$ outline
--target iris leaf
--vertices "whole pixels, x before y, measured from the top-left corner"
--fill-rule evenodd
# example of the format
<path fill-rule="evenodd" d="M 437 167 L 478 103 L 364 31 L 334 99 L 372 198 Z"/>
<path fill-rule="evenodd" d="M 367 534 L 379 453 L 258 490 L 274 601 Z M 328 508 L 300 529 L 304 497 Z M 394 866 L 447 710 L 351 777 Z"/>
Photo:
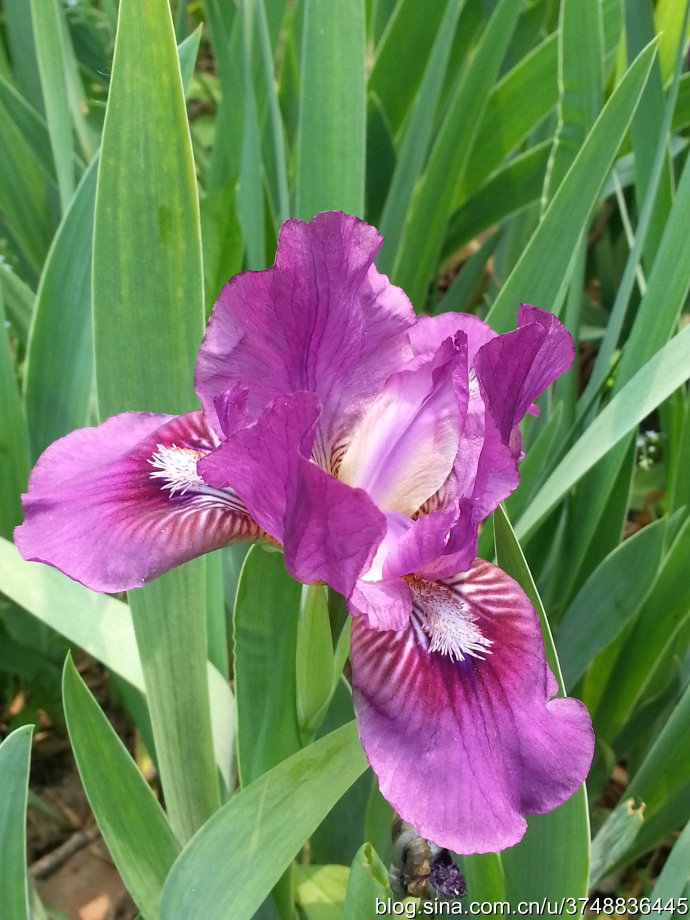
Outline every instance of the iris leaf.
<path fill-rule="evenodd" d="M 67 91 L 64 80 L 64 64 L 59 36 L 61 29 L 60 19 L 61 11 L 56 0 L 42 1 L 40 7 L 36 0 L 30 0 L 36 52 L 45 108 L 60 196 L 62 214 L 66 211 L 74 191 L 74 145 Z"/>
<path fill-rule="evenodd" d="M 597 838 L 606 839 L 611 827 L 617 827 L 632 810 L 631 802 L 644 804 L 637 827 L 638 835 L 643 829 L 648 830 L 650 822 L 678 795 L 688 788 L 686 765 L 690 756 L 690 737 L 687 728 L 690 717 L 690 688 L 686 688 L 685 692 L 662 728 L 643 763 L 632 779 L 626 791 L 624 799 L 615 808 L 597 835 L 593 846 L 597 846 Z M 627 847 L 613 851 L 598 846 L 599 860 L 592 866 L 592 879 L 593 883 L 625 861 L 633 849 L 637 833 L 627 841 Z M 657 835 L 660 840 L 682 820 L 682 811 L 677 808 L 670 821 Z M 643 852 L 655 844 L 649 837 L 639 849 Z"/>
<path fill-rule="evenodd" d="M 68 657 L 63 674 L 63 696 L 70 739 L 84 788 L 105 841 L 121 876 L 133 898 L 148 920 L 158 920 L 161 893 L 165 879 L 179 851 L 179 846 L 160 806 L 143 776 L 117 736 Z"/>
<path fill-rule="evenodd" d="M 20 493 L 25 489 L 28 473 L 28 441 L 25 418 L 17 383 L 13 358 L 5 318 L 3 292 L 0 288 L 0 416 L 3 422 L 3 428 L 0 443 L 0 476 L 4 485 L 0 493 L 0 536 L 11 537 L 12 530 L 21 520 Z"/>
<path fill-rule="evenodd" d="M 468 890 L 468 896 L 473 900 L 485 900 L 498 902 L 506 900 L 506 882 L 503 870 L 500 853 L 488 853 L 465 856 L 462 860 L 462 866 Z"/>
<path fill-rule="evenodd" d="M 12 59 L 14 75 L 20 92 L 28 102 L 39 114 L 43 115 L 43 102 L 32 27 L 32 17 L 31 4 L 23 0 L 5 0 L 3 7 L 4 17 L 10 54 Z"/>
<path fill-rule="evenodd" d="M 677 50 L 679 44 L 687 45 L 688 31 L 688 24 L 686 20 L 683 30 L 682 25 L 684 18 L 684 4 L 675 0 L 659 0 L 654 9 L 654 17 L 656 30 L 660 35 L 659 51 L 662 76 L 665 82 L 673 71 Z"/>
<path fill-rule="evenodd" d="M 359 920 L 371 913 L 371 906 L 375 904 L 376 898 L 383 900 L 391 896 L 387 870 L 380 858 L 370 843 L 364 843 L 356 854 L 350 870 L 343 912 L 343 920 Z"/>
<path fill-rule="evenodd" d="M 674 638 L 687 618 L 690 607 L 690 585 L 687 578 L 687 561 L 690 551 L 690 520 L 686 520 L 664 559 L 651 592 L 647 595 L 631 632 L 627 635 L 611 673 L 600 706 L 594 716 L 595 725 L 601 736 L 611 741 L 630 717 L 643 694 L 665 649 L 673 644 Z"/>
<path fill-rule="evenodd" d="M 122 0 L 98 177 L 94 241 L 93 288 L 96 370 L 99 408 L 102 417 L 128 409 L 174 412 L 195 408 L 192 385 L 196 352 L 203 332 L 204 309 L 199 212 L 196 181 L 182 82 L 168 0 Z M 140 652 L 166 804 L 178 839 L 188 839 L 221 802 L 213 754 L 206 666 L 206 581 L 204 560 L 197 560 L 130 594 L 130 604 Z"/>
<path fill-rule="evenodd" d="M 444 243 L 443 255 L 450 256 L 504 219 L 522 210 L 540 198 L 551 147 L 550 141 L 545 141 L 514 157 L 502 167 L 483 185 L 473 192 L 451 218 Z"/>
<path fill-rule="evenodd" d="M 560 6 L 560 20 L 558 32 L 559 51 L 558 70 L 559 80 L 558 125 L 555 135 L 544 190 L 543 200 L 544 206 L 551 199 L 584 142 L 598 114 L 602 96 L 602 71 L 603 43 L 600 0 L 563 0 Z"/>
<path fill-rule="evenodd" d="M 662 520 L 644 528 L 632 537 L 622 543 L 597 567 L 573 601 L 559 625 L 556 636 L 566 686 L 570 687 L 581 677 L 590 662 L 633 618 L 642 605 L 655 578 L 661 560 L 666 521 Z"/>
<path fill-rule="evenodd" d="M 32 731 L 33 726 L 22 726 L 6 737 L 0 746 L 0 779 L 3 791 L 0 803 L 0 890 L 2 894 L 3 911 L 14 920 L 29 920 L 28 883 L 26 864 L 26 813 Z"/>
<path fill-rule="evenodd" d="M 296 215 L 307 220 L 319 211 L 335 209 L 362 217 L 364 208 L 366 103 L 365 72 L 365 0 L 334 4 L 329 0 L 305 0 L 297 154 Z"/>
<path fill-rule="evenodd" d="M 522 301 L 545 307 L 555 303 L 567 276 L 574 249 L 597 201 L 638 102 L 649 73 L 655 52 L 655 45 L 649 45 L 635 60 L 605 106 L 535 231 L 487 315 L 487 322 L 499 332 L 512 327 L 517 304 Z"/>
<path fill-rule="evenodd" d="M 51 567 L 24 561 L 12 543 L 0 538 L 0 577 L 3 593 L 42 622 L 58 632 L 76 646 L 82 648 L 139 690 L 144 691 L 144 679 L 137 649 L 131 615 L 128 605 L 107 595 L 94 593 Z M 235 708 L 234 697 L 226 681 L 218 671 L 208 663 L 207 672 L 217 765 L 229 786 L 230 761 L 233 749 Z"/>
<path fill-rule="evenodd" d="M 688 823 L 680 836 L 676 841 L 670 854 L 667 859 L 661 872 L 655 883 L 653 894 L 654 902 L 659 899 L 662 905 L 672 904 L 676 899 L 683 897 L 688 898 L 690 887 L 690 872 L 688 868 L 690 864 L 690 823 Z M 672 910 L 656 910 L 648 915 L 661 920 L 661 918 L 671 918 Z"/>
<path fill-rule="evenodd" d="M 36 117 L 17 119 L 18 109 L 21 116 L 21 108 L 12 97 L 12 91 L 5 90 L 0 96 L 0 134 L 3 139 L 3 154 L 0 158 L 0 205 L 18 254 L 27 270 L 24 274 L 32 283 L 38 276 L 57 222 L 56 191 L 53 179 L 45 170 L 45 158 L 39 151 L 41 147 L 33 145 L 36 129 Z"/>
<path fill-rule="evenodd" d="M 460 184 L 455 202 L 456 208 L 482 186 L 500 164 L 529 136 L 554 108 L 558 98 L 557 75 L 557 36 L 553 34 L 547 38 L 503 77 L 492 90 L 480 126 L 475 144 L 470 155 L 464 179 Z M 520 103 L 529 98 L 529 106 Z"/>
<path fill-rule="evenodd" d="M 403 233 L 407 212 L 431 142 L 435 114 L 444 79 L 458 20 L 464 1 L 448 3 L 427 63 L 422 80 L 412 108 L 386 198 L 379 229 L 385 241 L 377 257 L 377 267 L 384 273 L 390 272 L 394 264 L 398 245 Z"/>
<path fill-rule="evenodd" d="M 393 280 L 404 288 L 413 303 L 420 309 L 442 250 L 444 233 L 451 213 L 454 192 L 464 172 L 490 92 L 517 21 L 520 7 L 511 0 L 499 1 L 448 104 L 446 114 L 431 152 L 426 170 L 417 189 L 406 221 L 405 232 L 396 254 Z M 449 187 L 449 176 L 454 178 Z"/>
<path fill-rule="evenodd" d="M 666 344 L 647 362 L 611 401 L 562 459 L 517 524 L 516 531 L 520 537 L 528 534 L 558 503 L 575 483 L 664 400 L 690 377 L 690 367 L 687 356 L 690 345 L 690 327 L 686 327 Z"/>
<path fill-rule="evenodd" d="M 16 273 L 10 266 L 5 263 L 0 262 L 0 285 L 2 289 L 6 319 L 10 324 L 19 341 L 25 346 L 28 337 L 30 324 L 35 302 L 35 293 Z"/>
<path fill-rule="evenodd" d="M 254 47 L 255 23 L 255 3 L 244 3 L 241 8 L 243 41 L 243 57 L 244 119 L 237 201 L 238 216 L 243 233 L 247 254 L 247 267 L 251 270 L 258 270 L 266 267 L 263 174 L 260 151 L 259 125 L 254 83 L 252 73 L 252 62 L 256 53 Z"/>
<path fill-rule="evenodd" d="M 53 568 L 24 561 L 12 543 L 6 540 L 0 540 L 0 572 L 3 593 L 73 643 L 83 648 L 134 686 L 142 691 L 144 684 L 128 606 L 112 597 L 92 592 Z"/>
<path fill-rule="evenodd" d="M 51 246 L 41 277 L 28 346 L 26 378 L 26 403 L 33 459 L 37 458 L 50 443 L 74 429 L 88 424 L 93 392 L 93 340 L 91 274 L 91 253 L 98 159 L 94 159 L 85 173 Z"/>
<path fill-rule="evenodd" d="M 300 910 L 306 920 L 342 920 L 348 916 L 343 911 L 349 871 L 347 867 L 339 865 L 306 865 L 297 867 L 297 898 Z M 374 899 L 368 902 L 369 912 Z"/>
<path fill-rule="evenodd" d="M 433 45 L 438 36 L 441 19 L 449 0 L 429 4 L 426 0 L 400 0 L 387 21 L 386 28 L 376 50 L 376 56 L 369 83 L 370 90 L 378 97 L 394 134 L 396 134 L 409 111 L 418 91 L 422 73 L 419 62 L 428 60 Z M 451 0 L 456 6 L 458 0 Z"/>
<path fill-rule="evenodd" d="M 644 245 L 645 263 L 648 268 L 652 265 L 673 200 L 673 181 L 668 148 L 669 132 L 664 123 L 664 90 L 661 71 L 661 61 L 669 36 L 659 35 L 659 55 L 652 67 L 649 79 L 632 122 L 631 130 L 635 163 L 635 196 L 638 212 L 641 212 L 651 179 L 654 183 L 654 202 Z M 626 3 L 625 27 L 628 57 L 632 59 L 655 35 L 653 12 L 650 4 Z M 663 147 L 664 158 L 662 171 L 656 180 L 652 179 L 657 148 L 660 143 Z M 680 30 L 680 20 L 676 26 L 676 35 Z M 676 7 L 681 10 L 684 5 L 682 1 Z"/>
<path fill-rule="evenodd" d="M 339 799 L 366 768 L 366 759 L 359 743 L 355 723 L 351 722 L 290 757 L 238 793 L 215 814 L 185 848 L 172 869 L 164 889 L 161 913 L 163 920 L 187 920 L 194 915 L 208 920 L 249 920 L 305 841 Z"/>
<path fill-rule="evenodd" d="M 282 553 L 269 553 L 255 545 L 247 554 L 240 578 L 234 612 L 235 687 L 238 710 L 238 756 L 241 784 L 245 786 L 301 748 L 297 722 L 295 669 L 296 639 L 301 587 L 284 569 Z"/>

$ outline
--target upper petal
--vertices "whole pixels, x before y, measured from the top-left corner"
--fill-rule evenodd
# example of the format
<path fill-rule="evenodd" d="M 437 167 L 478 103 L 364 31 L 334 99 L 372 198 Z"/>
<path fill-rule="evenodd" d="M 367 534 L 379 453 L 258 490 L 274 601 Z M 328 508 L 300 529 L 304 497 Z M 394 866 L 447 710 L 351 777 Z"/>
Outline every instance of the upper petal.
<path fill-rule="evenodd" d="M 519 327 L 511 333 L 490 336 L 476 351 L 470 371 L 469 397 L 465 427 L 452 473 L 435 506 L 454 506 L 462 510 L 462 518 L 454 528 L 444 553 L 453 559 L 441 560 L 429 573 L 441 578 L 468 564 L 476 548 L 476 528 L 519 484 L 517 463 L 520 455 L 520 434 L 517 426 L 536 398 L 572 361 L 574 351 L 571 337 L 554 315 L 522 304 L 519 313 Z M 480 330 L 475 336 L 475 344 L 481 340 Z"/>
<path fill-rule="evenodd" d="M 471 365 L 478 350 L 489 341 L 497 336 L 496 332 L 478 317 L 471 314 L 463 313 L 447 312 L 434 317 L 423 315 L 418 317 L 415 324 L 408 333 L 414 353 L 419 355 L 426 354 L 431 354 L 437 351 L 442 342 L 449 337 L 454 338 L 459 331 L 466 337 L 469 363 Z"/>
<path fill-rule="evenodd" d="M 320 435 L 326 453 L 342 428 L 359 415 L 364 405 L 378 392 L 390 373 L 412 354 L 404 331 L 415 322 L 412 307 L 404 293 L 376 270 L 372 264 L 382 240 L 377 230 L 360 220 L 337 212 L 324 212 L 308 223 L 290 219 L 281 228 L 274 267 L 262 272 L 246 272 L 233 278 L 223 289 L 214 308 L 197 362 L 196 389 L 210 418 L 214 418 L 214 398 L 238 382 L 248 387 L 248 410 L 255 419 L 274 397 L 303 390 L 316 393 L 321 404 Z"/>
<path fill-rule="evenodd" d="M 196 473 L 196 460 L 218 443 L 200 411 L 178 417 L 130 412 L 112 417 L 95 428 L 78 429 L 51 445 L 38 461 L 31 476 L 28 493 L 23 498 L 25 522 L 15 530 L 15 541 L 24 558 L 49 564 L 95 591 L 118 592 L 140 586 L 175 566 L 236 540 L 261 536 L 261 532 L 235 494 L 210 489 Z"/>
<path fill-rule="evenodd" d="M 253 424 L 237 430 L 211 454 L 200 462 L 199 468 L 206 480 L 217 486 L 230 486 L 241 496 L 252 516 L 260 526 L 284 545 L 286 567 L 295 578 L 305 583 L 324 581 L 346 596 L 350 594 L 359 575 L 369 567 L 386 528 L 384 516 L 362 489 L 354 489 L 337 479 L 310 460 L 320 409 L 313 393 L 297 393 L 276 398 Z"/>
<path fill-rule="evenodd" d="M 571 366 L 574 356 L 574 346 L 572 338 L 560 321 L 551 313 L 522 303 L 519 310 L 517 329 L 493 339 L 480 349 L 475 359 L 477 376 L 485 398 L 504 442 L 508 443 L 514 428 L 528 411 L 536 398 L 561 374 Z"/>
<path fill-rule="evenodd" d="M 361 618 L 354 619 L 352 631 L 352 672 L 354 700 L 362 742 L 385 797 L 421 835 L 461 854 L 499 850 L 520 841 L 526 828 L 525 815 L 549 811 L 571 796 L 586 776 L 594 749 L 590 720 L 582 704 L 570 698 L 550 699 L 555 685 L 546 665 L 537 614 L 520 588 L 503 571 L 478 559 L 469 571 L 445 584 L 413 584 L 416 610 L 407 628 L 396 633 L 369 630 Z M 445 629 L 448 617 L 457 616 L 456 647 L 469 649 L 461 660 L 431 649 L 434 617 Z"/>
<path fill-rule="evenodd" d="M 457 343 L 448 338 L 429 359 L 391 375 L 379 395 L 373 400 L 351 435 L 338 471 L 339 478 L 352 485 L 363 487 L 382 510 L 399 512 L 411 516 L 444 484 L 453 466 L 465 420 L 468 392 L 466 337 L 461 334 Z"/>

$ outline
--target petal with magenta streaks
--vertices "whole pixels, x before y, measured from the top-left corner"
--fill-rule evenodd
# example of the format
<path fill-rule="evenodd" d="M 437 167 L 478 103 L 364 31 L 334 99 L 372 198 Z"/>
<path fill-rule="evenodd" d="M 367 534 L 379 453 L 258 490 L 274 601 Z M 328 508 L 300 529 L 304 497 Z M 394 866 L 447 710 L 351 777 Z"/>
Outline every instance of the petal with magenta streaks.
<path fill-rule="evenodd" d="M 219 443 L 199 411 L 178 417 L 130 412 L 110 418 L 97 427 L 77 430 L 51 445 L 36 464 L 24 500 L 25 522 L 15 530 L 15 541 L 24 558 L 49 564 L 95 591 L 118 592 L 140 586 L 168 570 L 199 555 L 241 539 L 255 539 L 262 534 L 237 496 L 228 490 L 215 490 L 202 481 L 196 470 L 197 459 Z"/>
<path fill-rule="evenodd" d="M 550 811 L 571 796 L 586 777 L 593 751 L 593 737 L 589 717 L 582 703 L 570 698 L 549 699 L 555 690 L 545 659 L 537 614 L 518 585 L 501 570 L 477 559 L 469 571 L 444 583 L 413 583 L 415 610 L 407 628 L 396 632 L 373 631 L 358 617 L 353 622 L 351 646 L 353 692 L 361 739 L 384 796 L 421 835 L 459 853 L 496 851 L 519 842 L 526 829 L 525 815 Z M 460 646 L 470 650 L 459 660 L 430 648 L 436 629 L 449 628 Z"/>
<path fill-rule="evenodd" d="M 290 219 L 281 228 L 274 267 L 261 272 L 245 272 L 235 277 L 224 287 L 215 306 L 198 356 L 196 388 L 209 418 L 214 419 L 214 398 L 237 383 L 248 387 L 248 411 L 254 419 L 275 397 L 301 391 L 315 392 L 322 407 L 318 438 L 326 461 L 336 441 L 380 389 L 390 373 L 413 354 L 405 332 L 414 322 L 414 314 L 407 296 L 374 268 L 373 261 L 383 239 L 375 229 L 362 221 L 338 212 L 323 212 L 308 223 Z"/>

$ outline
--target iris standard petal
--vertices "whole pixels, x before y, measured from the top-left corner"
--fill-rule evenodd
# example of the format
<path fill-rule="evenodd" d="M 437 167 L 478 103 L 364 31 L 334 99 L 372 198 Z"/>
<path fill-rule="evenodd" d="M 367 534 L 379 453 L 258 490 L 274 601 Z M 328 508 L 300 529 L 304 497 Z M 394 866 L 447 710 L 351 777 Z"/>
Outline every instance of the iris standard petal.
<path fill-rule="evenodd" d="M 405 331 L 414 323 L 414 313 L 407 296 L 372 265 L 382 240 L 376 229 L 357 219 L 338 212 L 324 212 L 308 223 L 290 219 L 281 228 L 274 267 L 262 272 L 246 272 L 233 278 L 222 290 L 211 317 L 197 363 L 196 388 L 206 411 L 215 424 L 214 397 L 238 383 L 249 386 L 248 410 L 254 419 L 275 397 L 299 391 L 313 391 L 322 406 L 319 436 L 323 453 L 327 456 L 340 432 L 348 427 L 393 371 L 412 355 Z"/>
<path fill-rule="evenodd" d="M 479 346 L 471 361 L 468 409 L 462 442 L 446 490 L 445 503 L 464 503 L 465 514 L 462 526 L 456 527 L 447 547 L 446 554 L 460 553 L 457 558 L 469 562 L 468 553 L 472 552 L 476 528 L 519 484 L 517 462 L 520 455 L 520 435 L 517 426 L 538 395 L 572 363 L 574 351 L 571 336 L 551 313 L 522 304 L 519 313 L 519 326 L 515 331 L 499 336 L 487 334 L 488 340 Z M 446 575 L 454 564 L 447 561 L 436 569 Z M 481 329 L 474 337 L 475 346 L 481 339 Z M 472 527 L 466 527 L 468 514 Z"/>
<path fill-rule="evenodd" d="M 468 394 L 467 345 L 465 335 L 460 333 L 456 344 L 451 338 L 446 339 L 433 355 L 412 368 L 392 374 L 378 397 L 374 399 L 350 436 L 338 470 L 338 477 L 350 485 L 363 487 L 382 510 L 400 512 L 410 516 L 416 513 L 424 502 L 441 488 L 452 470 L 464 425 Z"/>
<path fill-rule="evenodd" d="M 570 698 L 548 699 L 555 689 L 546 664 L 537 614 L 518 585 L 498 568 L 478 559 L 469 571 L 447 583 L 411 582 L 416 607 L 408 628 L 395 633 L 369 630 L 359 617 L 353 622 L 351 646 L 353 692 L 361 739 L 384 796 L 421 835 L 459 853 L 498 851 L 519 841 L 527 828 L 524 815 L 549 811 L 570 797 L 584 780 L 591 761 L 594 739 L 585 706 Z"/>
<path fill-rule="evenodd" d="M 468 362 L 471 366 L 478 349 L 497 336 L 496 332 L 478 317 L 471 314 L 448 312 L 433 317 L 424 315 L 418 317 L 415 324 L 408 333 L 413 350 L 415 354 L 432 354 L 437 350 L 443 341 L 449 337 L 453 338 L 461 331 L 467 339 Z"/>
<path fill-rule="evenodd" d="M 342 594 L 349 596 L 359 575 L 369 567 L 386 529 L 385 517 L 365 492 L 340 482 L 310 459 L 319 417 L 319 406 L 314 394 L 302 392 L 274 399 L 255 424 L 237 430 L 215 451 L 199 463 L 199 470 L 207 481 L 219 487 L 229 486 L 240 495 L 256 522 L 284 546 L 286 568 L 295 578 L 304 583 L 325 582 Z"/>
<path fill-rule="evenodd" d="M 571 366 L 574 356 L 574 345 L 571 336 L 553 314 L 522 303 L 519 310 L 517 329 L 493 339 L 480 349 L 475 358 L 476 372 L 484 397 L 497 424 L 502 439 L 508 444 L 515 427 L 528 411 L 537 397 L 561 374 Z"/>
<path fill-rule="evenodd" d="M 137 587 L 177 565 L 236 540 L 258 538 L 261 532 L 235 494 L 209 487 L 196 472 L 197 459 L 219 443 L 199 411 L 177 417 L 131 412 L 111 417 L 97 427 L 77 430 L 51 445 L 36 464 L 24 500 L 25 522 L 15 530 L 15 542 L 25 559 L 48 563 L 95 591 L 116 592 Z"/>

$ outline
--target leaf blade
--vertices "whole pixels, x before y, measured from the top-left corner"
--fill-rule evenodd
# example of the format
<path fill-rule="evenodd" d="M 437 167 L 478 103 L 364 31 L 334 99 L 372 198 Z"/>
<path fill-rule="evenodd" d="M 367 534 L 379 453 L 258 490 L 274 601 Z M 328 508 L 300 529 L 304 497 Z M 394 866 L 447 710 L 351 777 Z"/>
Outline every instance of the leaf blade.
<path fill-rule="evenodd" d="M 302 74 L 297 149 L 296 212 L 301 219 L 310 219 L 319 211 L 335 209 L 363 217 L 365 182 L 366 93 L 365 88 L 365 17 L 363 0 L 334 4 L 326 0 L 306 0 L 302 56 Z M 322 129 L 328 123 L 328 132 Z"/>
<path fill-rule="evenodd" d="M 207 920 L 249 920 L 298 850 L 335 803 L 361 774 L 367 765 L 353 721 L 282 762 L 236 795 L 213 816 L 182 853 L 173 867 L 164 890 L 162 905 L 162 920 L 187 920 L 191 916 L 202 916 Z M 234 870 L 230 878 L 225 870 L 231 864 Z M 204 886 L 198 885 L 203 872 Z"/>
<path fill-rule="evenodd" d="M 10 734 L 0 745 L 0 773 L 2 777 L 3 795 L 0 804 L 0 887 L 3 899 L 3 907 L 14 920 L 29 920 L 28 877 L 26 865 L 26 832 L 25 827 L 32 731 L 32 726 L 22 726 Z"/>
<path fill-rule="evenodd" d="M 168 873 L 179 851 L 179 846 L 160 806 L 144 778 L 103 714 L 68 656 L 63 673 L 63 695 L 68 731 L 84 788 L 105 841 L 122 878 L 141 911 L 152 920 L 158 919 L 161 893 Z"/>

